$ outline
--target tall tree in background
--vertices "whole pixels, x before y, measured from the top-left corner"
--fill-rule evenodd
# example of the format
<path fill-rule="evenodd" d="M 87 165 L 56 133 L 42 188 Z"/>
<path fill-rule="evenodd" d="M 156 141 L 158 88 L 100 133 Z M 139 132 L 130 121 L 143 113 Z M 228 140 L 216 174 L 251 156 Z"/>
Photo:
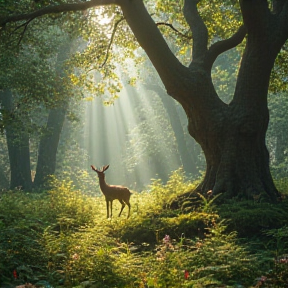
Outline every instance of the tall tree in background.
<path fill-rule="evenodd" d="M 203 192 L 210 190 L 215 194 L 226 191 L 226 197 L 233 197 L 241 193 L 248 197 L 255 195 L 264 194 L 272 201 L 276 201 L 279 194 L 274 185 L 269 168 L 269 156 L 265 142 L 265 137 L 269 120 L 269 112 L 267 106 L 267 98 L 270 76 L 276 58 L 288 37 L 288 0 L 239 0 L 241 13 L 243 18 L 243 24 L 233 36 L 225 40 L 215 41 L 210 47 L 207 27 L 198 11 L 198 4 L 206 1 L 192 0 L 185 0 L 183 12 L 193 36 L 192 61 L 188 66 L 183 65 L 173 54 L 152 18 L 151 18 L 142 0 L 93 0 L 87 2 L 46 7 L 31 14 L 19 15 L 3 18 L 0 22 L 3 28 L 8 22 L 29 19 L 49 13 L 80 10 L 84 10 L 94 6 L 114 4 L 121 7 L 125 18 L 141 46 L 147 54 L 158 73 L 168 93 L 182 105 L 188 118 L 188 127 L 190 135 L 200 144 L 205 154 L 207 165 L 205 177 L 198 189 Z M 211 74 L 212 65 L 219 55 L 241 43 L 247 34 L 247 37 L 232 101 L 228 104 L 221 101 L 212 83 Z M 229 12 L 228 6 L 223 5 L 223 13 Z"/>
<path fill-rule="evenodd" d="M 158 96 L 159 96 L 166 111 L 171 125 L 174 132 L 178 147 L 178 149 L 183 167 L 184 171 L 189 174 L 194 175 L 194 176 L 198 174 L 198 170 L 196 166 L 197 164 L 196 155 L 189 153 L 186 144 L 185 136 L 181 121 L 175 104 L 173 99 L 167 97 L 166 92 L 162 89 L 160 85 L 155 84 L 151 83 L 144 86 L 149 90 L 156 92 Z"/>
<path fill-rule="evenodd" d="M 27 120 L 27 116 L 25 112 L 19 113 L 15 107 L 13 94 L 10 90 L 6 89 L 2 92 L 0 92 L 0 100 L 4 121 L 5 119 L 5 126 L 6 138 L 9 155 L 10 167 L 11 175 L 10 184 L 10 188 L 14 189 L 14 188 L 18 187 L 22 189 L 31 189 L 32 187 L 31 173 L 30 158 L 30 154 L 29 135 L 26 128 L 25 123 Z"/>
<path fill-rule="evenodd" d="M 66 40 L 62 46 L 60 46 L 57 57 L 56 68 L 55 90 L 61 95 L 61 101 L 49 109 L 49 113 L 44 131 L 40 139 L 38 157 L 35 177 L 34 182 L 34 187 L 37 188 L 41 187 L 46 184 L 49 179 L 48 176 L 55 174 L 56 164 L 56 159 L 58 146 L 61 132 L 64 124 L 65 116 L 67 112 L 68 106 L 68 95 L 64 95 L 69 93 L 63 84 L 63 80 L 62 82 L 61 79 L 66 77 L 64 70 L 65 61 L 69 59 L 70 51 L 71 41 Z M 57 81 L 58 78 L 61 81 Z"/>

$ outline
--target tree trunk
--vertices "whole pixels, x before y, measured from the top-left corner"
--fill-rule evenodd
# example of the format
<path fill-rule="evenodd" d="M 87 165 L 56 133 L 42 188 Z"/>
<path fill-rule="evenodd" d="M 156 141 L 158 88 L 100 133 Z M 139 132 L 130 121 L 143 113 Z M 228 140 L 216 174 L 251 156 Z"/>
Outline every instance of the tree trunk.
<path fill-rule="evenodd" d="M 271 199 L 275 201 L 278 195 L 278 193 L 273 183 L 269 168 L 269 155 L 265 143 L 265 134 L 267 124 L 264 124 L 262 117 L 250 115 L 251 122 L 247 123 L 248 116 L 246 110 L 241 108 L 235 109 L 232 108 L 224 117 L 219 117 L 218 122 L 206 126 L 206 130 L 201 124 L 202 129 L 195 130 L 195 128 L 190 128 L 190 133 L 192 133 L 200 144 L 204 152 L 206 159 L 206 173 L 203 181 L 198 188 L 201 192 L 206 192 L 212 189 L 214 194 L 226 192 L 226 197 L 233 197 L 237 196 L 250 198 L 257 197 L 266 192 Z M 268 124 L 268 111 L 266 121 Z M 215 128 L 211 130 L 211 125 Z M 234 110 L 241 110 L 237 112 Z"/>
<path fill-rule="evenodd" d="M 49 176 L 55 173 L 56 163 L 56 157 L 60 136 L 64 122 L 66 113 L 66 109 L 62 108 L 57 108 L 50 110 L 47 122 L 46 130 L 41 138 L 38 151 L 38 158 L 36 172 L 34 182 L 34 187 L 39 188 L 45 185 L 49 179 Z"/>
<path fill-rule="evenodd" d="M 31 189 L 32 185 L 30 161 L 29 135 L 19 116 L 14 113 L 13 96 L 10 90 L 6 90 L 1 93 L 1 97 L 4 113 L 4 123 L 6 135 L 7 144 L 8 148 L 11 173 L 10 189 L 18 188 L 27 190 Z"/>
<path fill-rule="evenodd" d="M 198 92 L 202 99 L 195 99 L 191 104 L 191 94 L 182 99 L 189 121 L 189 132 L 201 146 L 204 152 L 206 160 L 206 172 L 204 180 L 197 189 L 204 193 L 211 190 L 216 194 L 225 192 L 225 197 L 229 198 L 237 196 L 253 199 L 267 198 L 274 202 L 280 196 L 273 182 L 269 167 L 269 154 L 266 147 L 265 138 L 269 120 L 269 112 L 267 106 L 267 95 L 270 72 L 272 68 L 270 56 L 252 53 L 255 48 L 251 45 L 247 48 L 243 57 L 233 100 L 229 105 L 221 103 L 217 100 L 212 81 L 208 73 L 205 78 L 202 71 L 201 80 L 198 76 Z M 210 103 L 202 104 L 203 99 L 210 99 Z M 191 68 L 194 66 L 192 62 Z"/>
<path fill-rule="evenodd" d="M 38 158 L 35 177 L 34 180 L 34 188 L 40 188 L 46 185 L 49 177 L 55 173 L 57 152 L 59 141 L 65 118 L 68 107 L 68 101 L 65 97 L 67 92 L 63 86 L 61 82 L 56 85 L 57 93 L 65 95 L 61 102 L 58 102 L 56 107 L 50 109 L 45 131 L 40 140 L 38 152 Z M 66 77 L 65 72 L 63 68 L 65 61 L 69 58 L 71 41 L 68 38 L 59 49 L 57 57 L 56 69 L 57 75 L 60 79 Z"/>

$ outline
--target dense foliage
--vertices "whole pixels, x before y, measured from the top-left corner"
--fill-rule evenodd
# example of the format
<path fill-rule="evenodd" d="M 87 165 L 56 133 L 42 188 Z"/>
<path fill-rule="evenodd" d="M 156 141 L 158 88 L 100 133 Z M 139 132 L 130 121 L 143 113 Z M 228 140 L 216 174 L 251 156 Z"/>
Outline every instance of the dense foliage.
<path fill-rule="evenodd" d="M 171 208 L 171 201 L 180 194 L 186 191 L 191 191 L 196 183 L 189 182 L 181 171 L 175 171 L 165 186 L 157 179 L 149 188 L 141 193 L 134 192 L 132 196 L 132 215 L 130 219 L 121 218 L 105 219 L 105 206 L 103 197 L 93 197 L 83 194 L 81 190 L 76 190 L 71 181 L 62 181 L 54 180 L 51 190 L 36 195 L 14 190 L 3 193 L 0 202 L 0 224 L 1 228 L 0 241 L 0 285 L 11 283 L 18 284 L 31 283 L 30 286 L 53 287 L 163 287 L 259 287 L 261 283 L 268 287 L 285 287 L 288 272 L 287 249 L 288 234 L 287 200 L 283 200 L 282 206 L 270 205 L 269 216 L 277 215 L 274 219 L 274 228 L 268 227 L 265 218 L 261 219 L 255 218 L 253 213 L 247 214 L 245 209 L 249 204 L 249 211 L 257 211 L 262 204 L 255 201 L 242 203 L 229 203 L 217 212 L 215 204 L 216 199 L 207 198 L 202 195 L 194 195 L 195 205 L 187 208 L 187 204 L 176 210 Z M 248 222 L 256 226 L 252 236 L 248 233 L 250 228 Z M 236 217 L 242 213 L 246 218 Z M 238 238 L 237 229 L 242 236 Z M 284 215 L 278 220 L 279 213 Z"/>

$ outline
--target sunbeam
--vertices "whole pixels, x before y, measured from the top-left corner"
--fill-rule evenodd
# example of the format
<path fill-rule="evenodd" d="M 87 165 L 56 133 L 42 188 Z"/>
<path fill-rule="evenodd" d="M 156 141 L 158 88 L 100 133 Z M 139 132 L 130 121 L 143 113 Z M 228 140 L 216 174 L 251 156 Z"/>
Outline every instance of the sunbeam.
<path fill-rule="evenodd" d="M 142 189 L 149 184 L 152 178 L 159 178 L 165 182 L 172 171 L 178 169 L 181 164 L 173 131 L 169 123 L 167 115 L 161 104 L 160 98 L 154 93 L 147 92 L 141 86 L 137 89 L 128 85 L 124 87 L 119 98 L 110 106 L 103 105 L 102 100 L 98 98 L 86 103 L 84 145 L 89 155 L 87 167 L 92 163 L 98 167 L 110 164 L 110 168 L 107 174 L 107 181 L 116 184 L 121 184 L 126 185 L 134 189 Z"/>

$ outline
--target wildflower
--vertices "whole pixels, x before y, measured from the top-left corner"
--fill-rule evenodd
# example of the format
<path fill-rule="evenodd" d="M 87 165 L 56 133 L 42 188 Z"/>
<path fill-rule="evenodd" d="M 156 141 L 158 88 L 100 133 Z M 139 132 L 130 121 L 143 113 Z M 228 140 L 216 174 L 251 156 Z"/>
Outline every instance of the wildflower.
<path fill-rule="evenodd" d="M 282 257 L 281 255 L 281 258 L 276 259 L 276 262 L 284 264 L 282 263 L 288 263 L 288 259 L 287 255 L 283 255 Z"/>
<path fill-rule="evenodd" d="M 184 277 L 186 281 L 189 277 L 189 273 L 188 270 L 185 270 L 184 273 Z"/>
<path fill-rule="evenodd" d="M 265 276 L 261 276 L 260 280 L 261 282 L 265 282 L 267 279 L 267 277 Z"/>
<path fill-rule="evenodd" d="M 16 269 L 13 270 L 13 275 L 14 279 L 17 279 L 18 278 Z"/>
<path fill-rule="evenodd" d="M 256 287 L 259 287 L 263 285 L 267 279 L 267 277 L 266 276 L 262 276 L 259 278 L 257 278 L 258 282 L 257 281 Z"/>
<path fill-rule="evenodd" d="M 78 260 L 80 258 L 79 254 L 75 253 L 72 257 L 73 260 Z"/>
<path fill-rule="evenodd" d="M 288 259 L 283 258 L 279 260 L 279 263 L 288 263 Z"/>
<path fill-rule="evenodd" d="M 165 244 L 169 244 L 171 240 L 170 241 L 170 236 L 169 235 L 165 235 L 165 237 L 163 239 L 163 243 Z"/>

